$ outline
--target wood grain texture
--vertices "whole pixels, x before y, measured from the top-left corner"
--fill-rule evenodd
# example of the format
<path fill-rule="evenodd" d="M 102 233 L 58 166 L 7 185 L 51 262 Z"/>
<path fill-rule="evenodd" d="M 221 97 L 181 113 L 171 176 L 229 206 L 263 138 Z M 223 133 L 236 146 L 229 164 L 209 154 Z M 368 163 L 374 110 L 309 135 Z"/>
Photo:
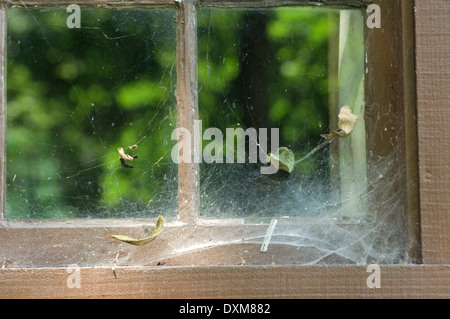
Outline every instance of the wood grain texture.
<path fill-rule="evenodd" d="M 393 244 L 398 244 L 406 247 L 405 252 L 412 263 L 420 262 L 420 245 L 418 200 L 417 187 L 417 146 L 415 106 L 413 102 L 415 98 L 414 72 L 413 23 L 413 9 L 411 0 L 374 0 L 373 3 L 380 6 L 381 16 L 381 28 L 366 28 L 366 51 L 367 61 L 366 65 L 365 94 L 366 109 L 364 118 L 368 134 L 367 143 L 367 172 L 369 181 L 377 181 L 380 174 L 379 158 L 389 159 L 389 170 L 383 174 L 390 177 L 383 183 L 383 187 L 374 188 L 371 192 L 371 199 L 373 207 L 378 207 L 372 213 L 378 217 L 390 219 L 384 230 L 389 237 L 389 226 L 398 225 L 405 230 L 405 234 L 398 233 L 389 240 Z M 386 217 L 393 202 L 399 208 Z"/>
<path fill-rule="evenodd" d="M 244 266 L 157 267 L 123 267 L 113 268 L 80 268 L 80 288 L 68 288 L 67 281 L 70 274 L 66 268 L 0 269 L 0 298 L 212 298 L 390 298 L 450 298 L 450 266 L 402 266 L 386 266 L 380 265 L 380 288 L 367 288 L 367 279 L 370 274 L 365 266 L 270 266 L 266 267 Z"/>
<path fill-rule="evenodd" d="M 417 102 L 418 125 L 420 200 L 423 262 L 429 264 L 450 263 L 450 161 L 450 152 L 448 136 L 448 125 L 450 121 L 450 17 L 450 0 L 417 0 L 415 4 L 416 54 Z"/>
<path fill-rule="evenodd" d="M 421 242 L 420 223 L 419 188 L 418 165 L 418 148 L 417 125 L 416 85 L 415 70 L 415 33 L 410 31 L 414 30 L 414 0 L 401 1 L 402 19 L 402 60 L 403 90 L 403 102 L 405 106 L 405 117 L 404 121 L 405 131 L 405 149 L 406 187 L 407 201 L 406 206 L 408 214 L 407 219 L 409 237 L 408 238 L 409 255 L 412 263 L 421 263 L 422 261 L 420 240 Z"/>

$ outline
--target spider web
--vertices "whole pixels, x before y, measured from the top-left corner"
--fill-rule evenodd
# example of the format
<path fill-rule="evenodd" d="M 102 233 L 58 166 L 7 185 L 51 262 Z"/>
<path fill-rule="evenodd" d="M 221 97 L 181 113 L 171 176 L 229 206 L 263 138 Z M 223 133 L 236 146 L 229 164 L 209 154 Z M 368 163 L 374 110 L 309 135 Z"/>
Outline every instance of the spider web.
<path fill-rule="evenodd" d="M 244 225 L 264 225 L 239 233 L 217 234 L 215 229 L 190 238 L 171 236 L 166 248 L 159 253 L 146 258 L 146 264 L 169 257 L 242 242 L 261 244 L 269 237 L 269 249 L 282 245 L 299 248 L 302 255 L 297 263 L 312 264 L 326 262 L 377 263 L 394 263 L 408 260 L 405 246 L 406 234 L 403 214 L 399 213 L 404 205 L 403 189 L 384 186 L 401 184 L 404 167 L 399 166 L 396 151 L 376 158 L 367 156 L 365 143 L 373 146 L 372 132 L 366 132 L 364 124 L 365 105 L 361 93 L 365 54 L 350 47 L 353 55 L 329 51 L 328 34 L 320 35 L 321 30 L 330 31 L 334 21 L 345 21 L 341 10 L 280 9 L 234 10 L 207 8 L 198 10 L 199 64 L 199 108 L 204 127 L 243 128 L 279 127 L 281 131 L 280 145 L 293 149 L 296 159 L 306 157 L 291 173 L 282 171 L 269 175 L 260 174 L 261 163 L 200 163 L 200 217 L 203 222 L 210 220 L 241 220 Z M 7 218 L 43 219 L 102 218 L 147 219 L 162 215 L 175 227 L 178 210 L 177 196 L 178 192 L 177 166 L 170 157 L 174 143 L 170 134 L 176 125 L 175 76 L 175 47 L 176 29 L 173 9 L 133 9 L 121 10 L 83 9 L 81 29 L 67 29 L 66 22 L 67 12 L 55 10 L 11 9 L 8 20 L 8 159 Z M 320 135 L 336 128 L 338 105 L 351 104 L 361 121 L 350 137 L 322 147 Z M 329 59 L 333 54 L 339 55 L 341 68 L 346 67 L 349 77 L 338 79 L 347 86 L 337 88 L 341 96 L 336 105 L 330 107 L 328 87 L 330 81 Z M 118 147 L 123 147 L 126 153 L 139 156 L 131 163 L 135 168 L 125 169 L 119 162 Z M 363 35 L 362 17 L 360 13 L 352 17 L 348 31 L 356 37 Z M 393 112 L 375 120 L 374 128 L 383 127 L 382 122 Z M 132 257 L 120 257 L 120 265 L 134 264 Z M 73 256 L 68 262 L 80 264 L 80 256 Z M 296 57 L 310 61 L 296 66 Z M 377 172 L 376 176 L 368 176 L 367 167 Z M 275 225 L 268 237 L 267 228 L 271 222 Z M 95 247 L 86 244 L 85 251 L 95 251 Z M 276 83 L 264 81 L 276 77 L 281 80 Z M 48 70 L 54 76 L 48 81 L 45 74 Z M 136 151 L 127 148 L 135 143 L 138 147 Z M 363 44 L 349 38 L 347 43 Z M 52 122 L 44 114 L 59 120 Z M 304 33 L 318 35 L 304 38 Z M 267 33 L 260 35 L 262 25 Z M 341 51 L 345 42 L 340 38 Z M 111 265 L 111 257 L 104 264 Z"/>

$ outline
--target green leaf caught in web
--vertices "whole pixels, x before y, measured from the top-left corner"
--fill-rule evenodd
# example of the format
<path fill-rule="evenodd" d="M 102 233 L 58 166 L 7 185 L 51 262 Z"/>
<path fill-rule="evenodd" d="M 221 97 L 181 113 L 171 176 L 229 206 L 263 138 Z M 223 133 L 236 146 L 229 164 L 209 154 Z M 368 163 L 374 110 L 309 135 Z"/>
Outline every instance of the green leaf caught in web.
<path fill-rule="evenodd" d="M 159 216 L 155 227 L 152 233 L 149 237 L 141 238 L 143 239 L 135 239 L 127 236 L 121 235 L 108 235 L 108 238 L 112 238 L 137 246 L 141 246 L 146 244 L 150 242 L 156 238 L 158 234 L 162 231 L 164 222 L 164 218 L 161 216 Z"/>
<path fill-rule="evenodd" d="M 283 170 L 290 173 L 293 169 L 295 164 L 295 158 L 294 154 L 291 150 L 286 147 L 280 147 L 277 151 L 276 153 L 269 153 L 267 156 L 267 161 L 273 165 L 279 170 Z"/>

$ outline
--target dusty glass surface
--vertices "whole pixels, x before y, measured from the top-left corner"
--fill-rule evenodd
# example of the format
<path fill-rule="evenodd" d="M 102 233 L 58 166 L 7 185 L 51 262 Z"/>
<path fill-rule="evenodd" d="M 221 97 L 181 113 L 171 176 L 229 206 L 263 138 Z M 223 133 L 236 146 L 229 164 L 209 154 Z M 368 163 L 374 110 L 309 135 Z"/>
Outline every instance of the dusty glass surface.
<path fill-rule="evenodd" d="M 169 266 L 171 257 L 198 252 L 209 254 L 205 249 L 236 244 L 246 244 L 245 252 L 267 253 L 264 264 L 368 263 L 395 263 L 407 260 L 404 203 L 401 184 L 404 173 L 396 151 L 378 152 L 385 144 L 394 145 L 395 141 L 379 134 L 385 119 L 371 116 L 365 98 L 367 63 L 365 36 L 365 11 L 357 9 L 303 8 L 262 8 L 258 9 L 197 7 L 195 23 L 178 27 L 197 27 L 198 46 L 185 51 L 198 53 L 199 126 L 186 128 L 194 133 L 202 132 L 199 196 L 200 214 L 197 225 L 174 223 L 148 249 L 160 244 L 157 254 L 122 254 L 123 246 L 117 247 L 121 253 L 98 262 L 110 264 L 120 260 L 121 265 L 159 263 L 165 257 Z M 177 166 L 171 157 L 176 143 L 172 138 L 176 122 L 176 23 L 173 17 L 176 9 L 81 9 L 81 28 L 68 28 L 66 19 L 71 14 L 62 9 L 29 10 L 16 8 L 8 11 L 7 199 L 6 218 L 153 218 L 160 214 L 170 221 L 177 215 Z M 272 164 L 278 157 L 279 171 L 263 174 L 269 151 Z M 135 168 L 125 168 L 119 160 L 118 147 L 135 158 L 124 163 Z M 72 258 L 75 262 L 83 253 L 102 248 L 93 245 Z M 244 141 L 243 146 L 236 143 L 248 132 L 257 132 Z M 221 263 L 220 256 L 212 252 L 211 263 Z M 243 253 L 238 263 L 253 263 Z M 257 161 L 250 160 L 250 148 L 256 150 Z M 279 257 L 287 250 L 286 258 L 272 259 L 275 249 Z M 246 150 L 242 163 L 238 162 L 242 148 Z M 267 129 L 265 142 L 261 131 Z"/>
<path fill-rule="evenodd" d="M 86 218 L 137 217 L 153 218 L 163 211 L 165 217 L 175 216 L 177 209 L 177 166 L 170 159 L 171 144 L 170 134 L 176 122 L 176 102 L 174 96 L 176 81 L 176 23 L 174 19 L 174 9 L 127 9 L 120 10 L 83 8 L 80 13 L 80 28 L 69 26 L 75 21 L 65 9 L 37 9 L 16 8 L 8 10 L 7 105 L 7 185 L 5 218 Z M 119 146 L 129 155 L 139 155 L 132 161 L 126 161 L 135 168 L 123 167 L 119 159 Z M 127 147 L 137 145 L 136 151 Z"/>
<path fill-rule="evenodd" d="M 397 262 L 405 258 L 407 231 L 404 226 L 404 199 L 401 188 L 392 188 L 400 181 L 404 167 L 395 164 L 399 156 L 396 150 L 375 156 L 369 145 L 383 148 L 387 140 L 377 140 L 379 125 L 383 125 L 382 120 L 367 116 L 365 97 L 366 66 L 367 62 L 365 32 L 367 27 L 365 11 L 356 9 L 307 8 L 201 8 L 197 9 L 199 111 L 202 128 L 203 160 L 200 165 L 200 215 L 206 219 L 227 218 L 247 224 L 264 224 L 268 227 L 259 234 L 236 234 L 229 242 L 262 242 L 261 252 L 269 245 L 285 245 L 295 247 L 299 253 L 288 256 L 298 258 L 302 263 Z M 263 173 L 261 169 L 269 167 L 268 156 L 272 164 L 278 164 L 274 174 Z M 244 147 L 245 153 L 243 157 L 239 153 Z M 278 135 L 272 133 L 272 129 L 278 130 Z M 259 153 L 257 159 L 250 156 Z"/>
<path fill-rule="evenodd" d="M 308 157 L 296 163 L 292 173 L 281 170 L 274 174 L 261 174 L 260 169 L 265 159 L 260 157 L 256 163 L 250 161 L 249 157 L 251 138 L 246 140 L 246 163 L 201 163 L 201 215 L 206 216 L 224 216 L 231 217 L 254 216 L 317 216 L 339 201 L 339 187 L 332 175 L 337 160 L 330 155 L 330 143 L 322 144 L 324 140 L 320 135 L 329 131 L 337 123 L 330 123 L 332 114 L 338 109 L 337 101 L 333 100 L 337 91 L 336 71 L 331 64 L 338 55 L 338 45 L 330 45 L 330 40 L 338 33 L 340 11 L 336 9 L 293 8 L 239 9 L 202 8 L 198 11 L 198 43 L 199 110 L 203 128 L 216 127 L 222 130 L 224 142 L 227 128 L 257 129 L 266 128 L 268 137 L 265 147 L 261 142 L 259 134 L 257 147 L 267 153 L 278 151 L 271 149 L 272 128 L 279 128 L 279 146 L 289 148 L 294 153 L 296 162 L 305 156 Z M 211 142 L 204 139 L 203 147 Z M 363 28 L 354 31 L 363 33 Z M 361 40 L 357 45 L 364 45 Z"/>

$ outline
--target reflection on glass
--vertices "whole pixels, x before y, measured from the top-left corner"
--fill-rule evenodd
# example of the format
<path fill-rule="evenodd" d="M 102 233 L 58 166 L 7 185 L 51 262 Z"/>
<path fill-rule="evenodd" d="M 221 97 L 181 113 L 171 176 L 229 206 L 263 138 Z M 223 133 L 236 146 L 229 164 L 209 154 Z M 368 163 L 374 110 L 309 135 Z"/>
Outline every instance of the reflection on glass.
<path fill-rule="evenodd" d="M 70 14 L 64 9 L 48 9 L 32 10 L 16 8 L 8 10 L 7 117 L 7 189 L 6 218 L 64 218 L 155 217 L 164 209 L 164 217 L 175 216 L 177 208 L 177 167 L 171 160 L 171 132 L 176 122 L 176 114 L 174 97 L 176 60 L 175 48 L 176 28 L 173 9 L 129 9 L 123 10 L 81 9 L 81 28 L 68 28 L 66 21 Z M 119 158 L 118 147 L 123 147 L 126 153 L 139 156 L 131 163 L 135 168 L 122 168 Z M 133 151 L 127 147 L 135 144 L 139 147 Z"/>
<path fill-rule="evenodd" d="M 336 143 L 323 144 L 322 134 L 336 128 L 338 110 L 343 104 L 355 105 L 355 99 L 338 98 L 338 71 L 347 72 L 346 65 L 339 66 L 339 48 L 343 42 L 339 37 L 340 14 L 353 10 L 297 8 L 235 9 L 201 8 L 197 10 L 198 28 L 198 47 L 199 110 L 203 128 L 217 127 L 225 134 L 227 128 L 268 128 L 279 128 L 279 144 L 293 151 L 296 159 L 306 158 L 295 165 L 291 174 L 281 170 L 275 174 L 267 175 L 260 174 L 261 159 L 256 163 L 235 164 L 205 163 L 200 164 L 201 215 L 209 217 L 280 216 L 311 216 L 329 212 L 330 207 L 340 206 L 339 165 L 354 165 L 341 160 L 336 150 Z M 354 48 L 353 55 L 357 56 L 352 72 L 364 66 L 364 61 L 358 59 L 364 56 L 363 38 L 348 40 Z M 353 81 L 346 84 L 359 88 L 364 78 L 353 77 Z M 357 25 L 350 32 L 363 36 L 363 26 Z M 362 21 L 362 14 L 354 9 L 354 21 Z M 265 153 L 277 151 L 270 149 L 270 132 Z M 358 112 L 363 112 L 364 104 L 360 101 Z M 211 141 L 203 139 L 204 148 Z M 364 138 L 364 128 L 359 134 Z M 310 154 L 318 145 L 322 146 Z"/>

